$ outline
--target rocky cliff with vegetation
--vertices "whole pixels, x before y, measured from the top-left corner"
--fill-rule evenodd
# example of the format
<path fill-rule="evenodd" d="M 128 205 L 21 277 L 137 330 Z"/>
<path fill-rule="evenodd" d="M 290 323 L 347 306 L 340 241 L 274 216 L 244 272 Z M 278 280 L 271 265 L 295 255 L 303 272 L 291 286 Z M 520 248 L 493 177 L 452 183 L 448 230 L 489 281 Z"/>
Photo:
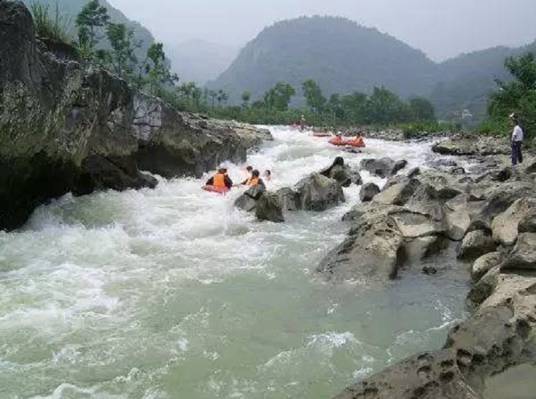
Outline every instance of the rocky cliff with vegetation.
<path fill-rule="evenodd" d="M 71 191 L 77 195 L 86 194 L 95 190 L 152 187 L 156 185 L 156 180 L 139 169 L 169 177 L 187 175 L 198 176 L 225 160 L 244 161 L 248 149 L 260 143 L 264 133 L 249 126 L 206 119 L 196 115 L 177 112 L 161 100 L 132 90 L 126 82 L 99 68 L 85 67 L 75 59 L 65 58 L 67 51 L 52 51 L 35 38 L 32 17 L 23 3 L 0 0 L 0 229 L 13 229 L 23 224 L 35 207 L 51 198 L 57 197 Z"/>

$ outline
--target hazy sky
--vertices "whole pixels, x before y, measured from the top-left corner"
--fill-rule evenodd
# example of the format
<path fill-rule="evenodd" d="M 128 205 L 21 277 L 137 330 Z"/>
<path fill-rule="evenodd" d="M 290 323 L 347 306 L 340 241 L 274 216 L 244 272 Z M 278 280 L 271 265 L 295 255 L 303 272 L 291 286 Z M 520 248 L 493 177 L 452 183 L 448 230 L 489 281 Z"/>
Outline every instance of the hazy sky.
<path fill-rule="evenodd" d="M 158 40 L 168 43 L 199 39 L 240 47 L 253 38 L 266 26 L 276 21 L 306 15 L 335 15 L 347 17 L 364 25 L 378 28 L 422 50 L 436 61 L 462 53 L 498 45 L 516 45 L 525 44 L 536 39 L 536 0 L 148 0 L 108 0 L 115 6 L 121 9 L 129 18 L 139 21 L 151 30 Z"/>

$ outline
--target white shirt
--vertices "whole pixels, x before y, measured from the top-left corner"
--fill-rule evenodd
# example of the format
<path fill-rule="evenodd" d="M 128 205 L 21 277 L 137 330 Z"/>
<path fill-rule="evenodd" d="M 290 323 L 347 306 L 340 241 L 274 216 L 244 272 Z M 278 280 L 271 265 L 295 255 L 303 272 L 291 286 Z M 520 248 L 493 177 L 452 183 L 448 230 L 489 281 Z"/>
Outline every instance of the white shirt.
<path fill-rule="evenodd" d="M 524 133 L 522 129 L 519 125 L 516 125 L 514 128 L 512 135 L 512 141 L 517 142 L 522 142 L 524 138 Z"/>

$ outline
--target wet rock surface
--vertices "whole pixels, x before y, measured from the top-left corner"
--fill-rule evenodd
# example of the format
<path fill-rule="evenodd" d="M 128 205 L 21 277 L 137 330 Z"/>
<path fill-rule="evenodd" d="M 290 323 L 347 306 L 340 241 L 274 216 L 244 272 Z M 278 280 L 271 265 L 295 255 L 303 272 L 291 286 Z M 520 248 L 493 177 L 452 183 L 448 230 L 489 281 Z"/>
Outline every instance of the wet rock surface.
<path fill-rule="evenodd" d="M 343 391 L 336 399 L 409 399 L 422 398 L 435 399 L 484 398 L 485 381 L 509 368 L 536 360 L 536 234 L 534 230 L 534 201 L 536 197 L 536 184 L 529 173 L 520 172 L 510 175 L 501 157 L 486 159 L 485 168 L 470 168 L 465 175 L 459 177 L 441 165 L 412 176 L 419 184 L 402 200 L 397 201 L 394 193 L 411 180 L 406 176 L 396 177 L 388 182 L 385 189 L 372 202 L 356 206 L 344 219 L 352 226 L 347 240 L 324 259 L 317 271 L 327 274 L 326 279 L 354 277 L 404 278 L 404 269 L 418 265 L 419 255 L 441 251 L 440 238 L 458 242 L 458 256 L 464 260 L 474 261 L 471 269 L 472 286 L 466 300 L 471 314 L 467 320 L 456 325 L 450 332 L 443 348 L 413 356 L 356 383 Z M 465 143 L 456 144 L 448 143 L 450 154 L 497 153 L 486 145 Z M 376 269 L 357 254 L 367 252 L 366 241 L 373 242 L 384 236 L 392 246 L 376 244 Z M 430 276 L 434 274 L 434 268 L 427 266 L 419 270 Z M 388 191 L 390 200 L 381 202 L 377 198 Z M 403 271 L 395 265 L 406 262 Z M 457 263 L 461 269 L 467 267 L 465 263 Z"/>
<path fill-rule="evenodd" d="M 0 1 L 0 128 L 0 229 L 12 229 L 21 226 L 27 219 L 35 207 L 48 200 L 70 192 L 79 195 L 102 189 L 124 190 L 130 188 L 154 187 L 157 183 L 155 179 L 141 172 L 142 170 L 168 177 L 188 175 L 198 176 L 224 160 L 243 161 L 247 150 L 261 143 L 266 138 L 267 132 L 246 125 L 210 120 L 191 114 L 177 112 L 160 100 L 135 92 L 122 80 L 101 69 L 84 67 L 63 51 L 49 52 L 47 48 L 36 40 L 32 18 L 25 6 L 18 2 Z"/>

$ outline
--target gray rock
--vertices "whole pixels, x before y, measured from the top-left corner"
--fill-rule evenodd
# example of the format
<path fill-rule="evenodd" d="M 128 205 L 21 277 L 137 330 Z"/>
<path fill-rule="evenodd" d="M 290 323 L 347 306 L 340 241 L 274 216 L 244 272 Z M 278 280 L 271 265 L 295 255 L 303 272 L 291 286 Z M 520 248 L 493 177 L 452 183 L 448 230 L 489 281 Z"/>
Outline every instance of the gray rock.
<path fill-rule="evenodd" d="M 281 206 L 284 211 L 296 211 L 300 209 L 300 201 L 298 193 L 290 188 L 286 187 L 277 191 L 276 193 L 278 196 Z"/>
<path fill-rule="evenodd" d="M 398 160 L 400 161 L 396 161 L 391 171 L 391 175 L 396 175 L 398 172 L 406 167 L 408 163 L 406 160 Z"/>
<path fill-rule="evenodd" d="M 467 135 L 465 136 L 460 135 L 437 143 L 431 148 L 434 152 L 445 155 L 476 155 L 480 156 L 495 155 L 508 155 L 511 151 L 505 140 L 487 136 Z"/>
<path fill-rule="evenodd" d="M 277 223 L 281 223 L 285 221 L 283 214 L 281 203 L 277 194 L 265 192 L 261 195 L 256 204 L 255 211 L 256 216 L 259 221 L 271 221 Z"/>
<path fill-rule="evenodd" d="M 518 236 L 519 225 L 522 221 L 527 220 L 529 216 L 536 214 L 536 198 L 521 198 L 516 201 L 505 211 L 494 218 L 491 225 L 494 240 L 499 243 L 506 246 L 511 246 L 515 244 Z"/>
<path fill-rule="evenodd" d="M 362 202 L 368 202 L 372 200 L 376 195 L 380 193 L 380 189 L 376 184 L 372 183 L 367 183 L 361 187 L 360 194 L 360 198 Z"/>
<path fill-rule="evenodd" d="M 467 195 L 461 194 L 445 203 L 444 210 L 447 236 L 454 241 L 459 241 L 464 238 L 469 228 L 471 221 L 470 213 Z"/>
<path fill-rule="evenodd" d="M 374 197 L 374 201 L 382 204 L 391 205 L 404 205 L 415 192 L 421 183 L 416 179 L 405 179 L 399 183 L 394 184 L 387 188 L 379 194 Z"/>
<path fill-rule="evenodd" d="M 532 215 L 528 215 L 524 220 L 519 223 L 518 232 L 521 233 L 536 233 L 536 214 Z"/>
<path fill-rule="evenodd" d="M 315 211 L 323 211 L 335 206 L 342 202 L 345 202 L 344 194 L 341 187 L 337 181 L 326 177 L 318 173 L 315 173 L 301 180 L 296 186 L 296 192 L 298 193 L 300 209 Z"/>
<path fill-rule="evenodd" d="M 488 271 L 497 266 L 502 262 L 503 258 L 503 254 L 500 252 L 490 252 L 478 258 L 473 264 L 471 274 L 474 281 L 479 281 Z"/>
<path fill-rule="evenodd" d="M 363 159 L 360 164 L 361 169 L 363 169 L 367 171 L 371 174 L 382 178 L 386 178 L 392 175 L 392 173 L 395 163 L 395 161 L 390 158 L 385 157 L 380 159 Z"/>
<path fill-rule="evenodd" d="M 521 233 L 512 252 L 502 265 L 502 270 L 536 270 L 536 233 Z"/>
<path fill-rule="evenodd" d="M 326 279 L 337 281 L 360 279 L 365 278 L 369 281 L 385 281 L 396 277 L 401 260 L 399 250 L 403 243 L 403 239 L 394 222 L 389 216 L 375 213 L 362 216 L 357 222 L 347 239 L 340 245 L 328 254 L 321 262 L 317 269 Z"/>
<path fill-rule="evenodd" d="M 441 223 L 434 221 L 430 216 L 406 211 L 403 211 L 391 214 L 391 216 L 397 225 L 398 229 L 404 238 L 411 239 L 421 237 L 438 235 L 443 233 L 444 229 Z"/>
<path fill-rule="evenodd" d="M 481 230 L 475 230 L 467 234 L 463 240 L 458 250 L 458 258 L 466 260 L 473 260 L 489 252 L 494 252 L 496 245 L 490 235 L 488 235 L 485 231 Z"/>

